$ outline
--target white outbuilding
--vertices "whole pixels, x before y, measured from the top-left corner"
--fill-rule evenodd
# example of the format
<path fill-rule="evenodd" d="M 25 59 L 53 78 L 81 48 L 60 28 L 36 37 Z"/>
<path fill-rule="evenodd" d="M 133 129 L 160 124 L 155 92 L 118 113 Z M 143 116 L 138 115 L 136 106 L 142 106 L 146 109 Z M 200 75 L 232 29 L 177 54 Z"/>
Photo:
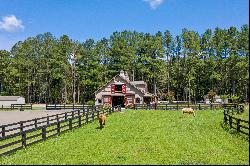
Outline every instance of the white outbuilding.
<path fill-rule="evenodd" d="M 0 107 L 3 106 L 8 106 L 8 107 L 12 105 L 10 104 L 25 104 L 25 98 L 20 96 L 0 96 Z"/>

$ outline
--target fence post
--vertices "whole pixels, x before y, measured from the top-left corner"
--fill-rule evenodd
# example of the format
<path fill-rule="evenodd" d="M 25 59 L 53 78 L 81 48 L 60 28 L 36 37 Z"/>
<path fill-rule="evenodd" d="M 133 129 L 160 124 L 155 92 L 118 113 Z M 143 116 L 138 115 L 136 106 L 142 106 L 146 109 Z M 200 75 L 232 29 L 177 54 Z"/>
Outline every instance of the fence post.
<path fill-rule="evenodd" d="M 78 122 L 79 128 L 81 125 L 81 121 L 80 110 L 78 110 Z"/>
<path fill-rule="evenodd" d="M 210 108 L 212 111 L 212 104 L 210 104 Z"/>
<path fill-rule="evenodd" d="M 5 137 L 5 126 L 2 126 L 2 137 Z"/>
<path fill-rule="evenodd" d="M 237 132 L 240 132 L 240 119 L 237 119 Z"/>
<path fill-rule="evenodd" d="M 88 116 L 89 114 L 89 108 L 87 108 L 86 116 L 85 119 L 86 117 L 86 122 L 85 123 L 87 124 L 89 120 Z"/>
<path fill-rule="evenodd" d="M 65 112 L 65 120 L 67 120 L 67 112 Z"/>
<path fill-rule="evenodd" d="M 92 108 L 92 121 L 94 121 L 94 110 Z"/>
<path fill-rule="evenodd" d="M 45 125 L 42 129 L 42 139 L 45 140 L 46 138 L 46 127 Z"/>
<path fill-rule="evenodd" d="M 199 110 L 201 110 L 201 105 L 199 103 Z"/>
<path fill-rule="evenodd" d="M 74 116 L 74 111 L 70 112 L 73 114 L 71 115 L 73 120 Z"/>
<path fill-rule="evenodd" d="M 227 115 L 225 109 L 224 112 L 224 123 L 227 123 Z"/>
<path fill-rule="evenodd" d="M 56 108 L 56 103 L 55 105 L 55 110 Z"/>
<path fill-rule="evenodd" d="M 74 109 L 74 103 L 73 105 L 73 111 Z"/>
<path fill-rule="evenodd" d="M 178 101 L 177 102 L 177 110 L 179 110 Z"/>
<path fill-rule="evenodd" d="M 231 129 L 232 127 L 232 116 L 229 116 L 229 123 Z"/>
<path fill-rule="evenodd" d="M 31 105 L 31 111 L 32 109 L 32 103 Z"/>
<path fill-rule="evenodd" d="M 99 111 L 97 111 L 97 119 L 99 116 Z"/>
<path fill-rule="evenodd" d="M 49 117 L 47 117 L 47 125 L 49 125 Z"/>
<path fill-rule="evenodd" d="M 59 117 L 60 116 L 56 115 L 57 123 L 57 132 L 59 135 L 60 131 L 60 124 Z"/>
<path fill-rule="evenodd" d="M 23 122 L 20 122 L 20 132 L 23 132 Z"/>
<path fill-rule="evenodd" d="M 37 118 L 35 118 L 35 128 L 37 128 Z"/>
<path fill-rule="evenodd" d="M 69 119 L 69 129 L 72 130 L 72 119 Z"/>
<path fill-rule="evenodd" d="M 166 110 L 168 110 L 168 107 L 166 103 Z"/>
<path fill-rule="evenodd" d="M 26 147 L 26 132 L 22 132 L 22 147 Z"/>
<path fill-rule="evenodd" d="M 64 111 L 65 109 L 65 103 L 64 105 Z"/>

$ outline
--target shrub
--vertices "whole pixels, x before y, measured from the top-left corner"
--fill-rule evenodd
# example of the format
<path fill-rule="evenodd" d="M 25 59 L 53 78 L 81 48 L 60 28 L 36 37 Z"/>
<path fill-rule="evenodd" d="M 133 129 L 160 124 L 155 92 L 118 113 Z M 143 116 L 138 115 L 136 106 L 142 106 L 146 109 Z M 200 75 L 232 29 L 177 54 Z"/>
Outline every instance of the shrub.
<path fill-rule="evenodd" d="M 220 98 L 221 98 L 224 103 L 226 98 L 227 99 L 229 96 L 229 95 L 224 94 L 226 95 L 221 95 Z"/>
<path fill-rule="evenodd" d="M 88 105 L 94 105 L 96 103 L 92 100 L 90 100 L 85 103 Z"/>
<path fill-rule="evenodd" d="M 233 103 L 238 103 L 239 96 L 235 95 L 232 95 L 231 98 Z"/>
<path fill-rule="evenodd" d="M 107 103 L 105 103 L 102 108 L 102 110 L 106 110 L 105 111 L 110 109 L 111 108 L 111 104 Z"/>
<path fill-rule="evenodd" d="M 210 101 L 210 103 L 213 103 L 215 99 L 216 94 L 217 93 L 211 90 L 208 92 L 208 97 Z"/>
<path fill-rule="evenodd" d="M 170 91 L 166 93 L 166 100 L 171 102 L 171 101 L 175 100 L 175 99 L 174 95 L 175 96 L 174 92 Z"/>

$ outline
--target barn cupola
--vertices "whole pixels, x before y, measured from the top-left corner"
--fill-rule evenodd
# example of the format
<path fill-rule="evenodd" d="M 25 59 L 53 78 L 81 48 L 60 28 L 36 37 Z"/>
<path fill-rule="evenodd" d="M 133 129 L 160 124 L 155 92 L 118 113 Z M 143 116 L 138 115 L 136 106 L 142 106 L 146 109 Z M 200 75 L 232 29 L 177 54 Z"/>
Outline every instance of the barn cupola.
<path fill-rule="evenodd" d="M 126 71 L 125 73 L 123 70 L 121 70 L 119 75 L 126 80 L 130 81 L 129 80 L 129 77 Z"/>

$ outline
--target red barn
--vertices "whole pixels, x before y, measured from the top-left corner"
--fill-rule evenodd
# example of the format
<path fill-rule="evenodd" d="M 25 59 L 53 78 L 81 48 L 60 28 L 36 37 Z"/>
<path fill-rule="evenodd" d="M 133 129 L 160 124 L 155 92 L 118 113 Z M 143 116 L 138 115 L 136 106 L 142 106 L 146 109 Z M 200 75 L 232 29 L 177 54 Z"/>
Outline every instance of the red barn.
<path fill-rule="evenodd" d="M 147 84 L 143 81 L 130 81 L 128 76 L 127 73 L 121 70 L 120 73 L 115 76 L 107 83 L 101 87 L 96 91 L 95 92 L 95 104 L 97 105 L 101 105 L 107 103 L 111 104 L 112 106 L 121 105 L 123 108 L 125 104 L 136 104 L 149 103 L 155 100 L 155 96 L 149 93 L 148 91 Z"/>

